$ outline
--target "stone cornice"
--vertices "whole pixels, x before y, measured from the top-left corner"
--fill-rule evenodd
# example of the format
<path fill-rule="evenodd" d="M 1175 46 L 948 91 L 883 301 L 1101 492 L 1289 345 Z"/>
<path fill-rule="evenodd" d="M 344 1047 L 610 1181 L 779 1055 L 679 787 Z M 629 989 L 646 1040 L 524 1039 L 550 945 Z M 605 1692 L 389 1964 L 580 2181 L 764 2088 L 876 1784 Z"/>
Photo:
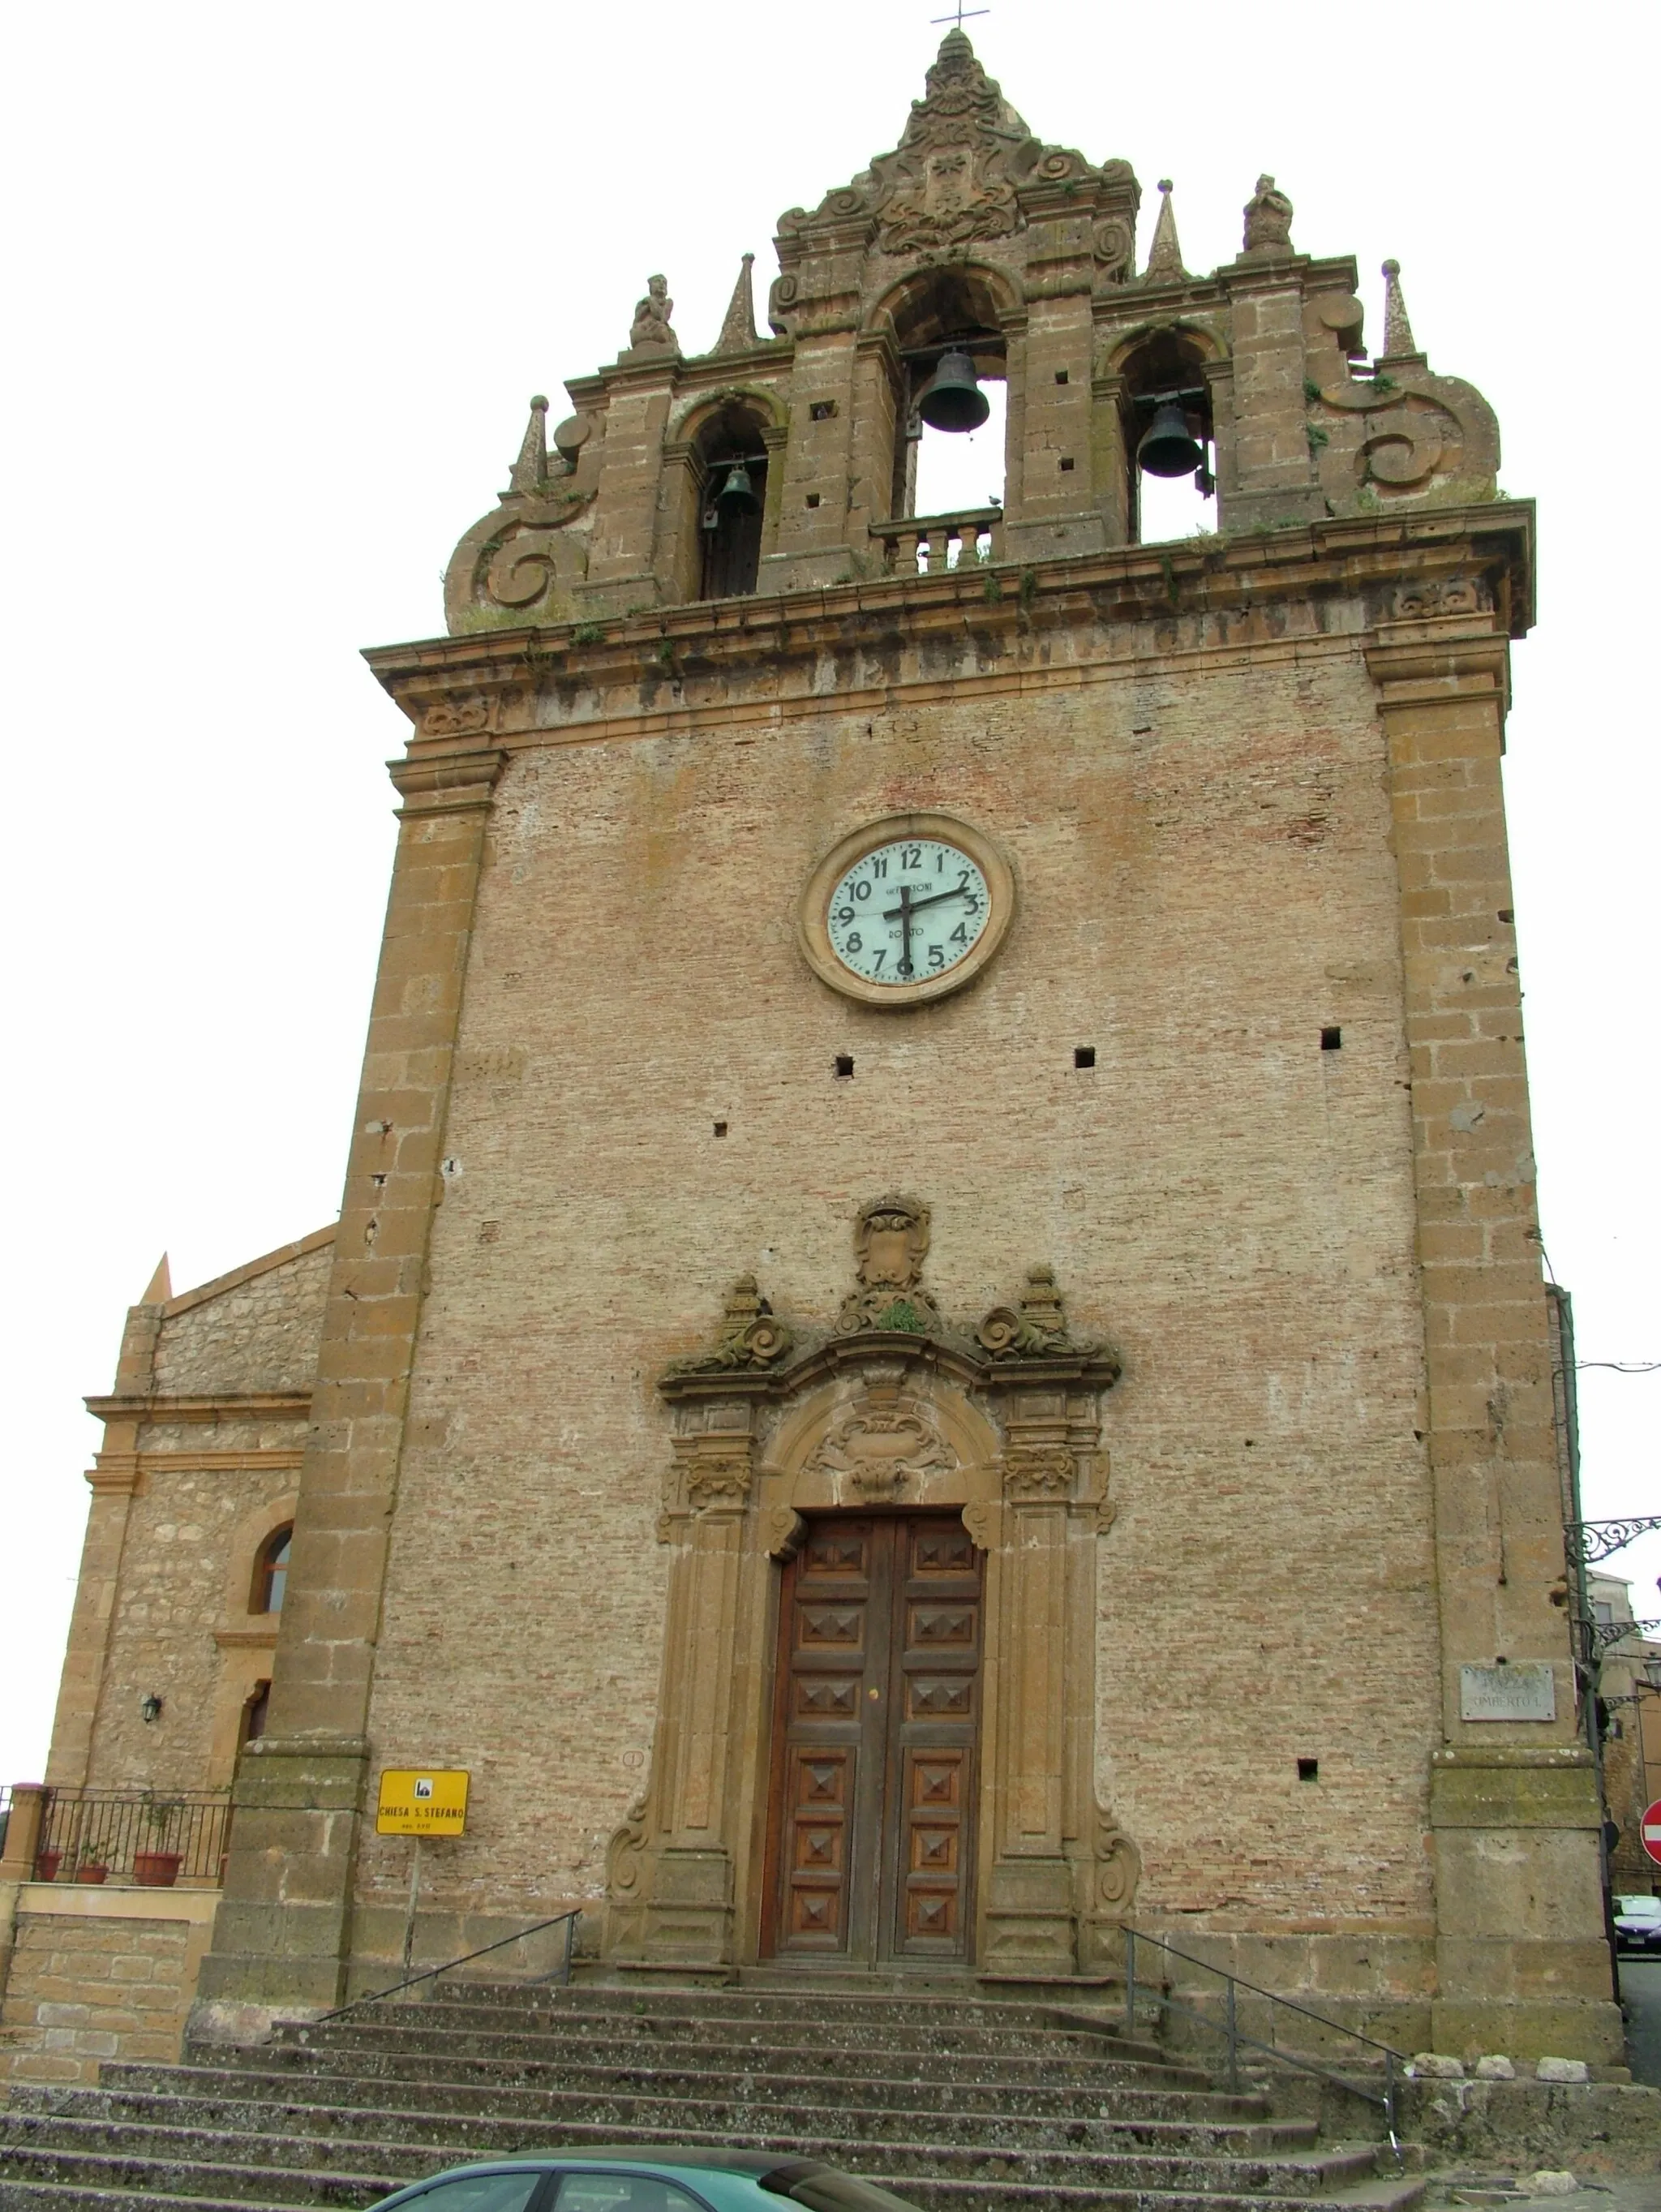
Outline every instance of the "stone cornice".
<path fill-rule="evenodd" d="M 1094 1389 L 1110 1389 L 1121 1372 L 1117 1360 L 1106 1354 L 1076 1352 L 1050 1357 L 995 1358 L 906 1331 L 863 1330 L 830 1340 L 779 1369 L 753 1371 L 737 1370 L 670 1373 L 660 1379 L 657 1389 L 666 1401 L 778 1399 L 793 1396 L 845 1369 L 895 1360 L 925 1367 L 972 1389 L 1003 1391 L 1080 1384 Z"/>
<path fill-rule="evenodd" d="M 305 1419 L 310 1416 L 312 1395 L 309 1390 L 270 1392 L 88 1396 L 83 1401 L 91 1414 L 106 1421 L 136 1421 L 149 1424 L 197 1423 L 257 1419 Z"/>
<path fill-rule="evenodd" d="M 1338 518 L 1249 536 L 1206 537 L 1034 562 L 861 580 L 790 592 L 661 607 L 607 621 L 480 631 L 369 650 L 364 656 L 386 689 L 429 735 L 394 772 L 406 792 L 424 782 L 423 809 L 487 804 L 506 744 L 598 738 L 715 712 L 730 719 L 755 667 L 770 667 L 767 715 L 871 703 L 858 665 L 868 655 L 878 690 L 925 690 L 933 675 L 920 650 L 935 641 L 972 643 L 977 663 L 950 679 L 953 688 L 1077 682 L 1131 651 L 1141 659 L 1150 624 L 1166 632 L 1158 648 L 1167 654 L 1351 649 L 1401 629 L 1394 594 L 1409 581 L 1476 574 L 1494 604 L 1477 618 L 1489 637 L 1523 636 L 1533 621 L 1533 503 L 1508 501 Z M 470 746 L 427 750 L 464 693 L 479 733 Z M 1252 624 L 1264 608 L 1304 604 L 1300 626 Z M 1066 655 L 1034 649 L 1060 632 L 1072 642 Z M 918 659 L 909 673 L 894 669 L 896 642 Z M 837 688 L 825 690 L 821 672 L 827 659 L 840 671 Z M 1347 600 L 1353 611 L 1334 623 L 1326 610 Z"/>

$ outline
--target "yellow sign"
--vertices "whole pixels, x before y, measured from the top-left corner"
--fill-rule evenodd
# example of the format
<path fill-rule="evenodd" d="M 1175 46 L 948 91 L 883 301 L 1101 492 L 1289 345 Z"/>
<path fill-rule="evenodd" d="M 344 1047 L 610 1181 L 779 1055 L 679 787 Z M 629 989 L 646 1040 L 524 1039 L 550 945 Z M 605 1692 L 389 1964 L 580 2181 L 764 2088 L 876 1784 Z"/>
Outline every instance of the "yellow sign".
<path fill-rule="evenodd" d="M 387 1769 L 381 1774 L 376 1825 L 377 1833 L 458 1837 L 464 1832 L 470 1776 L 468 1770 Z"/>

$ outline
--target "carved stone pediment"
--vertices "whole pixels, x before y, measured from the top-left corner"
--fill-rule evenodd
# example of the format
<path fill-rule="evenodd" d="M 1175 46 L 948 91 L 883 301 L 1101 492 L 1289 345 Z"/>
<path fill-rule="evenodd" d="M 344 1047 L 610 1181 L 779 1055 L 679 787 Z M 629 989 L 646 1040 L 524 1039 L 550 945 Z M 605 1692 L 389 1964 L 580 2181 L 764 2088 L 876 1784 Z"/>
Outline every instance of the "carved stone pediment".
<path fill-rule="evenodd" d="M 774 1317 L 767 1300 L 761 1295 L 755 1275 L 739 1276 L 728 1295 L 716 1341 L 708 1351 L 672 1362 L 670 1375 L 714 1374 L 767 1369 L 782 1359 L 794 1343 L 791 1331 Z"/>
<path fill-rule="evenodd" d="M 925 97 L 914 102 L 898 149 L 874 158 L 870 169 L 828 195 L 813 214 L 793 209 L 779 221 L 783 235 L 863 216 L 876 219 L 877 249 L 894 256 L 943 253 L 975 241 L 1005 238 L 1026 228 L 1019 187 L 1033 179 L 1055 183 L 1096 178 L 1100 173 L 1076 152 L 1041 145 L 982 67 L 961 27 L 949 31 L 926 76 Z M 774 288 L 773 311 L 789 304 Z"/>

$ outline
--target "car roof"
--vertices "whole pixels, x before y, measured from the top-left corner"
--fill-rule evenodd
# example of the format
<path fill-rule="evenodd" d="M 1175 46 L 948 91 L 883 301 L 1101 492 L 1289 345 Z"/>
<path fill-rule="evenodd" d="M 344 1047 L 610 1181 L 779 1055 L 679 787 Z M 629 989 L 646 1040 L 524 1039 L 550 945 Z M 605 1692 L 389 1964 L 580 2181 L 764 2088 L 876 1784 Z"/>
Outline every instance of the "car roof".
<path fill-rule="evenodd" d="M 795 2175 L 828 2170 L 821 2160 L 773 2152 L 768 2153 L 741 2149 L 718 2150 L 700 2147 L 660 2149 L 647 2146 L 564 2147 L 501 2159 L 470 2161 L 409 2185 L 409 2189 L 427 2187 L 431 2182 L 471 2173 L 559 2166 L 581 2167 L 596 2164 L 622 2163 L 646 2171 L 662 2168 L 718 2172 L 752 2179 L 785 2170 Z"/>

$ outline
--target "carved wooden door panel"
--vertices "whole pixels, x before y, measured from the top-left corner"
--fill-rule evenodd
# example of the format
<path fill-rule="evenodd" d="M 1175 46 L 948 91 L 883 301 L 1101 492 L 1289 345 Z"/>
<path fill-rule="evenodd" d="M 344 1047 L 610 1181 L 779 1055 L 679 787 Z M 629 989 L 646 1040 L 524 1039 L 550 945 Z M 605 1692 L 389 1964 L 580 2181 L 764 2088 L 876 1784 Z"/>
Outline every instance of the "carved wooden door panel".
<path fill-rule="evenodd" d="M 908 1516 L 892 1522 L 894 1586 L 883 1909 L 880 1955 L 897 1960 L 961 1960 L 968 1956 L 982 1641 L 981 1559 L 958 1515 Z"/>
<path fill-rule="evenodd" d="M 981 1626 L 980 1560 L 956 1514 L 880 1516 L 825 1516 L 812 1521 L 797 1556 L 785 1569 L 781 1593 L 763 1952 L 773 1955 L 846 1961 L 965 1959 L 968 1953 Z"/>

